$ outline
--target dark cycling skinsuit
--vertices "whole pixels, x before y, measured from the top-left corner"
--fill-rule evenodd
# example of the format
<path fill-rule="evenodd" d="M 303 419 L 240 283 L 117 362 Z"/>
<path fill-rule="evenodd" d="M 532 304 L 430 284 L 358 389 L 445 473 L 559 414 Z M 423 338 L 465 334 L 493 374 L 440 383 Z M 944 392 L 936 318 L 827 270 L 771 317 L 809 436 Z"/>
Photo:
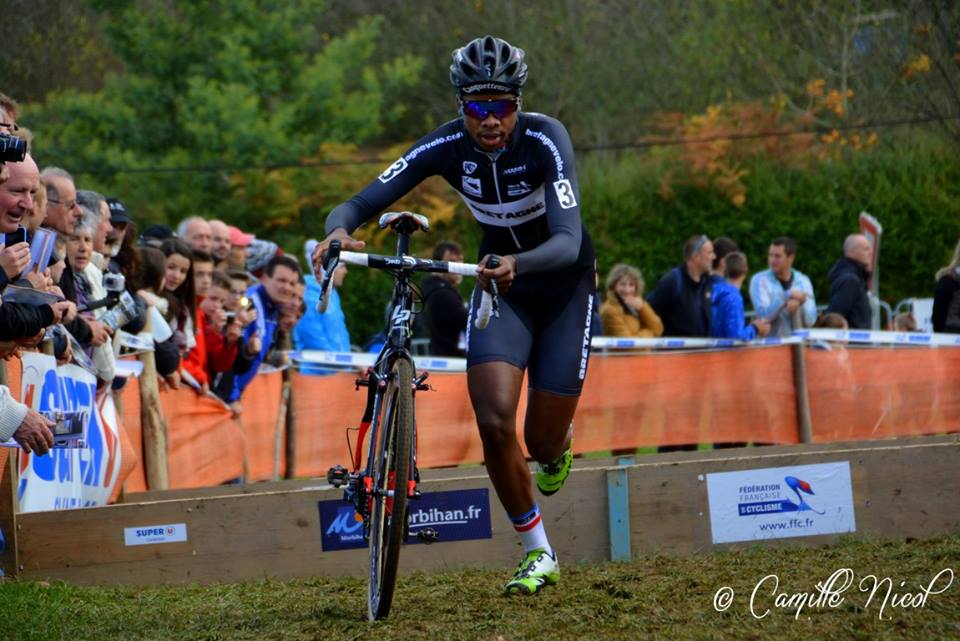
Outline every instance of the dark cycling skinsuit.
<path fill-rule="evenodd" d="M 593 244 L 581 221 L 573 152 L 568 133 L 559 121 L 541 114 L 518 112 L 516 125 L 506 148 L 497 154 L 478 151 L 460 119 L 450 121 L 422 139 L 355 197 L 334 209 L 326 220 L 326 234 L 341 226 L 351 232 L 432 175 L 440 175 L 458 192 L 484 231 L 479 254 L 513 255 L 517 258 L 516 277 L 508 293 L 501 297 L 500 315 L 483 330 L 473 328 L 473 311 L 479 302 L 479 291 L 474 292 L 468 324 L 468 366 L 501 360 L 522 368 L 529 366 L 530 387 L 565 396 L 579 395 L 587 365 L 595 288 Z"/>

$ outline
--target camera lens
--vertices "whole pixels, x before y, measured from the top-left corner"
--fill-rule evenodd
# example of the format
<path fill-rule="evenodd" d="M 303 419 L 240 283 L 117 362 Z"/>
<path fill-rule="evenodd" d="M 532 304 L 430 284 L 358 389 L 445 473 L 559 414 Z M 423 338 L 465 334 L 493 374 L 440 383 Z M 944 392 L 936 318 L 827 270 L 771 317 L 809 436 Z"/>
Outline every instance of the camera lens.
<path fill-rule="evenodd" d="M 17 137 L 6 134 L 0 134 L 0 162 L 22 162 L 25 158 L 27 146 L 25 141 Z"/>

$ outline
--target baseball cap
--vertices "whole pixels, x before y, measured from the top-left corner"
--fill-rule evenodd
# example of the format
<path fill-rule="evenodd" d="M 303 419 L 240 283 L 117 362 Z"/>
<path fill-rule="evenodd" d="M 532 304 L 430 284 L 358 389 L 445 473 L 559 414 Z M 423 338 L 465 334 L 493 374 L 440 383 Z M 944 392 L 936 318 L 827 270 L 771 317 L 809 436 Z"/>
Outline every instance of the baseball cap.
<path fill-rule="evenodd" d="M 232 225 L 227 228 L 229 228 L 231 244 L 235 246 L 247 247 L 254 241 L 255 237 L 253 234 L 244 233 L 238 228 Z"/>
<path fill-rule="evenodd" d="M 128 212 L 124 204 L 117 198 L 111 197 L 106 199 L 110 213 L 110 220 L 111 224 L 131 224 L 133 221 Z"/>

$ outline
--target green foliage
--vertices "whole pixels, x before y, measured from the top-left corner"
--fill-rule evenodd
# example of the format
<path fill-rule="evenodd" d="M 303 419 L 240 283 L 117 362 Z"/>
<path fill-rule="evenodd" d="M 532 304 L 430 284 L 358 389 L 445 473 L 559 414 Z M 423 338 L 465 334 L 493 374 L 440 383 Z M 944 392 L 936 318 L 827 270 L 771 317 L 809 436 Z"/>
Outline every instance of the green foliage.
<path fill-rule="evenodd" d="M 682 241 L 695 234 L 732 237 L 747 255 L 752 272 L 765 269 L 768 241 L 779 235 L 792 235 L 800 245 L 795 266 L 812 278 L 819 303 L 826 303 L 829 284 L 825 274 L 840 255 L 843 238 L 858 231 L 857 215 L 863 210 L 875 216 L 884 227 L 880 262 L 881 298 L 893 303 L 910 296 L 931 296 L 935 271 L 947 262 L 960 233 L 960 169 L 950 148 L 922 145 L 913 148 L 891 147 L 826 160 L 804 170 L 785 167 L 759 157 L 745 162 L 747 199 L 739 208 L 719 193 L 689 185 L 678 187 L 668 199 L 657 190 L 667 165 L 661 154 L 612 158 L 592 156 L 581 164 L 582 209 L 596 244 L 601 273 L 621 260 L 637 265 L 644 273 L 650 288 L 666 270 L 681 262 Z"/>
<path fill-rule="evenodd" d="M 126 73 L 107 77 L 105 90 L 91 94 L 72 90 L 51 94 L 44 105 L 28 105 L 24 122 L 39 133 L 36 155 L 40 164 L 58 164 L 80 174 L 94 172 L 83 184 L 123 198 L 141 220 L 173 223 L 192 213 L 218 217 L 260 234 L 290 222 L 305 191 L 298 182 L 271 174 L 203 170 L 211 166 L 241 169 L 250 165 L 296 162 L 316 156 L 324 143 L 338 142 L 356 145 L 379 138 L 389 124 L 403 115 L 402 100 L 386 102 L 384 97 L 401 96 L 413 83 L 422 62 L 412 56 L 398 56 L 387 66 L 370 63 L 384 24 L 381 18 L 366 18 L 338 37 L 323 37 L 313 28 L 321 19 L 323 5 L 315 0 L 258 2 L 252 0 L 202 3 L 184 0 L 107 3 L 106 34 Z M 199 168 L 191 172 L 110 173 L 112 167 Z M 329 207 L 351 195 L 347 189 L 336 194 Z"/>

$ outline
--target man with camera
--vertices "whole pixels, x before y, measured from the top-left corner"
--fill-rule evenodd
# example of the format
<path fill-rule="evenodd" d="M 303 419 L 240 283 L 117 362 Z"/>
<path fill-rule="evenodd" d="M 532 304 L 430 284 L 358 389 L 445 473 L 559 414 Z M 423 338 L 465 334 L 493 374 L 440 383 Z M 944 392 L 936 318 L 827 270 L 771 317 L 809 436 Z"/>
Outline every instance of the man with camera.
<path fill-rule="evenodd" d="M 48 275 L 34 271 L 23 274 L 30 261 L 30 247 L 26 240 L 25 229 L 19 225 L 34 206 L 33 196 L 39 181 L 38 168 L 29 154 L 25 154 L 19 162 L 6 162 L 9 178 L 0 185 L 0 233 L 4 233 L 4 245 L 0 253 L 0 291 L 23 277 L 24 285 L 44 290 L 49 286 Z M 70 319 L 75 311 L 69 303 L 64 301 L 51 304 L 29 305 L 7 301 L 0 305 L 0 336 L 6 340 L 18 340 L 34 338 L 46 327 L 60 322 L 66 314 Z"/>
<path fill-rule="evenodd" d="M 0 233 L 4 234 L 4 246 L 0 256 L 1 271 L 4 282 L 0 289 L 5 289 L 8 282 L 17 280 L 29 263 L 29 248 L 20 224 L 34 206 L 33 196 L 39 183 L 39 171 L 19 138 L 0 134 L 0 161 L 7 179 L 0 181 Z M 14 438 L 27 453 L 45 454 L 53 444 L 52 422 L 13 398 L 6 386 L 0 386 L 0 442 Z M 51 304 L 33 305 L 5 301 L 0 304 L 0 335 L 6 341 L 33 341 L 42 336 L 45 327 L 57 323 L 66 315 L 74 311 L 68 302 L 60 302 Z M 0 113 L 0 119 L 6 120 L 6 113 Z"/>
<path fill-rule="evenodd" d="M 282 307 L 292 302 L 300 276 L 300 265 L 292 256 L 278 255 L 270 259 L 265 268 L 260 284 L 248 290 L 247 295 L 256 310 L 256 321 L 244 330 L 244 342 L 250 342 L 258 338 L 261 344 L 259 352 L 252 359 L 252 364 L 249 371 L 235 378 L 235 396 L 232 400 L 237 400 L 246 387 L 250 383 L 273 344 L 276 329 Z"/>

